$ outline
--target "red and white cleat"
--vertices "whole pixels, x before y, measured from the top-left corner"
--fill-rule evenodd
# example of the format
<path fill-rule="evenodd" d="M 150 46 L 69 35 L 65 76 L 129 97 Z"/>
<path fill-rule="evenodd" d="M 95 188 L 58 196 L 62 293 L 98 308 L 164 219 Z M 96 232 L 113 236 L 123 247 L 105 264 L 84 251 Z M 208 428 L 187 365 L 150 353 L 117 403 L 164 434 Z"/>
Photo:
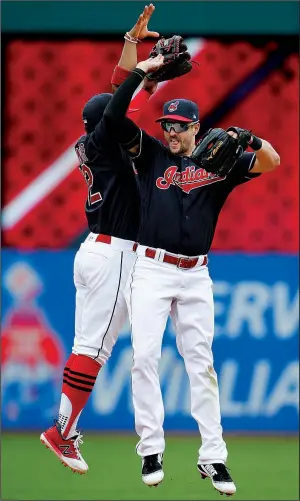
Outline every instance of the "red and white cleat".
<path fill-rule="evenodd" d="M 74 472 L 81 474 L 85 474 L 88 470 L 88 466 L 82 457 L 80 452 L 79 445 L 83 443 L 82 436 L 79 432 L 74 436 L 68 439 L 64 439 L 61 434 L 59 429 L 59 425 L 56 424 L 41 434 L 40 438 L 41 442 L 59 458 L 63 465 L 70 468 Z"/>

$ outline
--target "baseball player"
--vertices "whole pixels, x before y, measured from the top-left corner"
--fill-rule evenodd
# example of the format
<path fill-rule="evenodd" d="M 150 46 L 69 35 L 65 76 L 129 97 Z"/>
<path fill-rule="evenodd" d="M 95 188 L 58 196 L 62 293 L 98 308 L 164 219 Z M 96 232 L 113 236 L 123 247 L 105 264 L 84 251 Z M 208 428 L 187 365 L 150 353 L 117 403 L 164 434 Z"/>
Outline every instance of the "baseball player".
<path fill-rule="evenodd" d="M 82 436 L 77 430 L 77 423 L 91 393 L 100 369 L 108 361 L 119 332 L 126 318 L 127 310 L 123 292 L 127 277 L 134 260 L 139 218 L 139 200 L 136 179 L 131 160 L 126 153 L 108 134 L 105 123 L 102 118 L 104 110 L 112 95 L 108 94 L 99 94 L 90 99 L 83 109 L 83 118 L 86 134 L 78 140 L 75 148 L 80 164 L 80 170 L 87 185 L 88 191 L 85 210 L 90 233 L 76 255 L 74 265 L 74 281 L 76 289 L 75 334 L 73 349 L 64 369 L 61 399 L 58 418 L 53 426 L 40 435 L 41 440 L 63 463 L 74 471 L 83 474 L 87 472 L 88 466 L 81 454 L 79 446 L 82 442 Z M 148 31 L 147 25 L 154 9 L 151 3 L 144 10 L 133 29 L 125 35 L 125 43 L 119 64 L 115 70 L 112 80 L 116 85 L 122 76 L 122 67 L 125 72 L 135 67 L 137 61 L 136 44 L 138 40 L 151 36 L 159 37 L 158 33 Z M 135 101 L 132 109 L 137 108 Z"/>
<path fill-rule="evenodd" d="M 177 347 L 183 358 L 190 383 L 191 403 L 191 414 L 198 423 L 202 441 L 199 451 L 197 466 L 202 478 L 210 477 L 213 485 L 221 494 L 232 495 L 237 491 L 226 465 L 227 451 L 222 433 L 217 376 L 213 366 L 212 344 L 214 333 L 214 311 L 212 283 L 209 273 L 207 255 L 211 246 L 219 214 L 228 196 L 235 187 L 277 167 L 280 161 L 278 154 L 268 142 L 243 129 L 232 127 L 228 132 L 218 129 L 210 130 L 208 142 L 203 150 L 201 141 L 197 147 L 195 139 L 200 127 L 198 106 L 193 102 L 179 98 L 165 103 L 162 116 L 157 120 L 163 129 L 166 146 L 136 126 L 126 133 L 121 126 L 133 92 L 152 69 L 153 60 L 163 65 L 163 55 L 139 63 L 127 80 L 117 89 L 104 114 L 112 134 L 131 154 L 138 174 L 142 200 L 139 242 L 135 262 L 126 286 L 126 294 L 132 331 L 134 358 L 132 373 L 132 385 L 136 432 L 140 438 L 136 451 L 142 458 L 142 480 L 149 486 L 159 484 L 163 479 L 163 456 L 165 445 L 163 426 L 164 410 L 158 374 L 163 336 L 169 313 L 175 326 Z M 249 145 L 252 152 L 243 152 Z"/>

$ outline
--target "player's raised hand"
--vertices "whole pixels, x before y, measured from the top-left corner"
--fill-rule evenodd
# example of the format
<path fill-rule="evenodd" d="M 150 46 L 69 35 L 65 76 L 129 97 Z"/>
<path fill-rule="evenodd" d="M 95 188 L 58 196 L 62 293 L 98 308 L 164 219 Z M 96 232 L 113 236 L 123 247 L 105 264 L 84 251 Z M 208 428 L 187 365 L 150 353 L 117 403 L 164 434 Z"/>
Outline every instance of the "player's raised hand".
<path fill-rule="evenodd" d="M 143 12 L 139 17 L 136 23 L 133 28 L 129 31 L 129 34 L 133 37 L 137 38 L 140 40 L 150 37 L 154 37 L 157 38 L 159 37 L 159 33 L 154 31 L 149 31 L 148 28 L 148 24 L 153 13 L 155 9 L 154 5 L 150 4 L 145 6 Z"/>
<path fill-rule="evenodd" d="M 146 73 L 150 72 L 155 71 L 159 68 L 164 64 L 164 56 L 160 54 L 154 58 L 150 58 L 144 61 L 139 62 L 136 67 L 137 68 L 142 70 Z"/>
<path fill-rule="evenodd" d="M 139 35 L 139 39 L 142 39 L 150 37 L 158 38 L 160 36 L 158 32 L 154 31 L 149 31 L 148 28 L 148 24 L 155 9 L 155 5 L 151 4 L 149 6 L 145 6 L 143 14 L 143 18 L 141 28 Z"/>

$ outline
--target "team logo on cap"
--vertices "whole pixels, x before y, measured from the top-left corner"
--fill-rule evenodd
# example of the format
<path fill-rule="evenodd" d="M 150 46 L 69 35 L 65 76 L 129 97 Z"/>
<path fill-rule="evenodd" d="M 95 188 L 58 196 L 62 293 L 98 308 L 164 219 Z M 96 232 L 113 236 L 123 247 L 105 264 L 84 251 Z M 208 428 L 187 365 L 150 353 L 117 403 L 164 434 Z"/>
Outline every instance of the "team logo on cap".
<path fill-rule="evenodd" d="M 176 102 L 173 102 L 169 105 L 168 110 L 170 112 L 176 111 L 179 104 L 179 101 L 174 101 Z"/>

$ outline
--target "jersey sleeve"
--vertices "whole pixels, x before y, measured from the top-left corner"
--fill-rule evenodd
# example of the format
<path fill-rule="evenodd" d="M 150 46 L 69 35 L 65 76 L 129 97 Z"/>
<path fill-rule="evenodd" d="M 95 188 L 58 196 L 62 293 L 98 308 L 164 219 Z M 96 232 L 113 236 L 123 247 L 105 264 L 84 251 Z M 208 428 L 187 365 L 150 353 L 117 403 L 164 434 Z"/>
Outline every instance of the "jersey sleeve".
<path fill-rule="evenodd" d="M 139 132 L 139 143 L 138 152 L 135 154 L 130 154 L 137 172 L 140 173 L 149 169 L 154 166 L 155 159 L 158 153 L 163 147 L 159 140 L 147 134 L 144 130 L 140 129 Z"/>
<path fill-rule="evenodd" d="M 227 178 L 228 182 L 233 186 L 238 186 L 236 185 L 242 184 L 251 180 L 261 175 L 258 173 L 251 173 L 251 169 L 253 168 L 256 158 L 255 153 L 251 152 L 245 152 L 237 162 L 232 170 L 229 174 Z"/>
<path fill-rule="evenodd" d="M 95 129 L 90 135 L 90 139 L 92 143 L 95 148 L 103 147 L 103 143 L 104 145 L 106 141 L 110 141 L 110 135 L 109 135 L 105 120 L 104 121 L 103 116 L 101 120 L 96 126 Z"/>
<path fill-rule="evenodd" d="M 96 126 L 95 130 L 91 133 L 85 136 L 85 150 L 88 161 L 92 161 L 96 158 L 110 158 L 110 160 L 118 165 L 120 157 L 122 151 L 118 143 L 108 129 L 105 120 L 102 119 Z M 102 168 L 102 161 L 100 161 L 93 167 L 98 170 Z"/>
<path fill-rule="evenodd" d="M 133 121 L 126 117 L 125 116 L 123 120 L 121 125 L 120 123 L 118 128 L 112 127 L 111 123 L 104 114 L 101 120 L 96 126 L 94 131 L 90 135 L 90 143 L 93 149 L 100 150 L 111 148 L 117 143 L 126 148 L 131 144 L 136 144 L 138 139 L 139 128 Z"/>

